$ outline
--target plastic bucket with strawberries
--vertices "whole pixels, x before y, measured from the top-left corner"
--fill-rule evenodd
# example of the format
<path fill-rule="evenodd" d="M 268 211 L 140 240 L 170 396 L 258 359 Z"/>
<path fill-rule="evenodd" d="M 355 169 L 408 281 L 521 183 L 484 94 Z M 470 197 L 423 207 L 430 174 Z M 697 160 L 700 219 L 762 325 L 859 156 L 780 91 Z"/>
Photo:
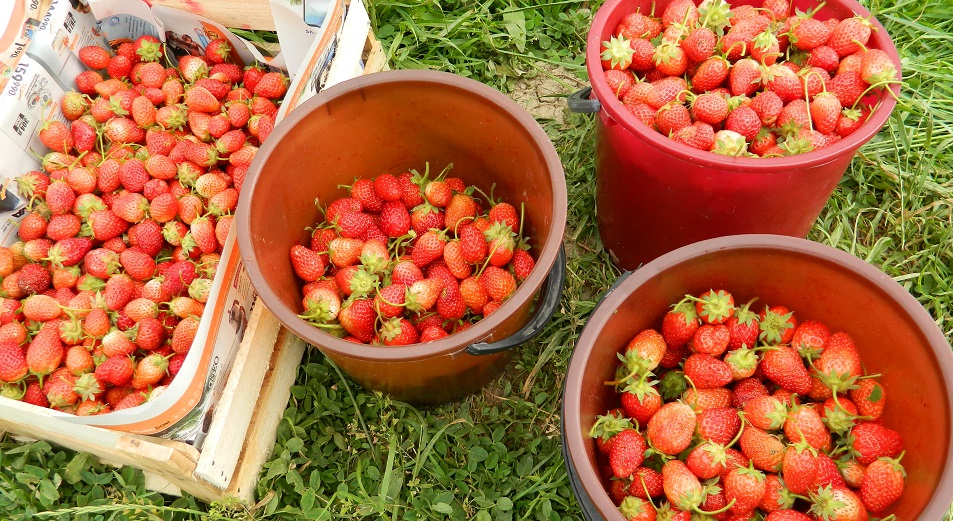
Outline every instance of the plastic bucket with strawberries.
<path fill-rule="evenodd" d="M 597 159 L 597 220 L 603 244 L 618 267 L 633 269 L 668 251 L 706 238 L 743 233 L 769 233 L 805 237 L 857 151 L 883 127 L 895 105 L 899 84 L 890 84 L 893 95 L 884 88 L 867 93 L 861 102 L 875 107 L 864 124 L 841 140 L 810 152 L 780 157 L 739 157 L 703 151 L 672 139 L 644 123 L 622 103 L 608 83 L 601 61 L 603 42 L 610 41 L 621 21 L 633 12 L 662 15 L 670 0 L 607 0 L 597 12 L 587 39 L 587 68 L 592 86 L 570 97 L 570 109 L 582 112 L 596 112 Z M 855 0 L 828 0 L 818 10 L 816 0 L 794 0 L 788 13 L 816 11 L 813 16 L 816 20 L 845 19 L 857 16 L 869 21 L 871 32 L 866 48 L 883 50 L 894 65 L 899 78 L 900 64 L 897 51 L 885 29 Z M 762 1 L 727 1 L 732 6 L 744 4 L 761 7 Z"/>
<path fill-rule="evenodd" d="M 247 174 L 248 195 L 240 200 L 236 219 L 240 252 L 261 301 L 287 329 L 316 347 L 365 388 L 382 391 L 399 400 L 425 404 L 448 402 L 478 390 L 501 373 L 512 354 L 512 349 L 529 340 L 545 326 L 558 305 L 565 279 L 565 256 L 562 245 L 567 209 L 567 194 L 563 171 L 554 146 L 532 116 L 503 94 L 472 79 L 436 71 L 384 71 L 344 82 L 317 94 L 290 113 L 275 129 L 275 135 L 261 148 Z M 468 328 L 438 340 L 401 346 L 363 345 L 330 335 L 302 319 L 302 288 L 288 254 L 292 245 L 307 244 L 312 234 L 308 229 L 325 218 L 315 200 L 325 204 L 345 196 L 354 180 L 423 169 L 428 162 L 436 170 L 453 163 L 453 175 L 526 211 L 521 224 L 537 264 L 501 306 Z"/>
<path fill-rule="evenodd" d="M 846 332 L 853 338 L 865 371 L 882 383 L 883 411 L 877 422 L 900 433 L 903 440 L 902 464 L 906 471 L 905 489 L 899 500 L 878 516 L 896 515 L 896 519 L 943 519 L 953 497 L 953 449 L 950 442 L 953 425 L 950 400 L 953 377 L 953 351 L 933 319 L 909 292 L 880 270 L 845 252 L 804 239 L 777 235 L 751 234 L 710 239 L 676 249 L 625 275 L 605 294 L 582 331 L 568 368 L 564 391 L 562 432 L 566 464 L 575 493 L 588 519 L 625 520 L 609 492 L 611 481 L 604 471 L 605 459 L 590 432 L 598 417 L 621 405 L 617 387 L 605 383 L 618 379 L 619 356 L 637 333 L 649 328 L 664 332 L 663 318 L 686 294 L 697 295 L 715 288 L 732 292 L 737 306 L 757 296 L 757 306 L 784 304 L 801 323 L 812 320 L 824 322 L 832 332 Z M 847 453 L 834 444 L 831 458 L 837 460 Z M 645 466 L 659 463 L 659 456 L 647 456 Z M 659 367 L 653 380 L 665 380 L 665 370 Z M 800 499 L 794 508 L 806 511 L 809 503 Z M 654 497 L 655 507 L 661 507 L 666 496 Z M 650 420 L 637 428 L 646 433 Z M 699 444 L 697 433 L 690 448 Z M 735 443 L 734 448 L 744 450 L 744 444 Z"/>

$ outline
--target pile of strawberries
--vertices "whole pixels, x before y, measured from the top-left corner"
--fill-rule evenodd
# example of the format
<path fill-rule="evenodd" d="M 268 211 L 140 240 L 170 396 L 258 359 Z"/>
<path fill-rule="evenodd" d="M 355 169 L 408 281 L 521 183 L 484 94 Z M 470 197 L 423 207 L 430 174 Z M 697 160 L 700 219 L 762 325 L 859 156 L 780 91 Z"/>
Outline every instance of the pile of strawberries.
<path fill-rule="evenodd" d="M 718 520 L 814 521 L 864 521 L 883 514 L 904 492 L 903 438 L 881 422 L 887 394 L 874 375 L 865 375 L 856 346 L 848 332 L 833 332 L 819 320 L 798 321 L 793 312 L 781 305 L 764 306 L 757 314 L 751 308 L 754 300 L 738 308 L 728 290 L 711 290 L 697 296 L 688 295 L 665 314 L 659 330 L 647 329 L 638 333 L 619 356 L 621 362 L 612 385 L 620 392 L 620 406 L 599 417 L 589 434 L 596 439 L 608 492 L 628 521 L 689 520 L 700 514 Z"/>
<path fill-rule="evenodd" d="M 51 151 L 42 160 L 43 171 L 27 172 L 17 179 L 19 191 L 28 201 L 27 213 L 19 226 L 19 241 L 0 250 L 0 290 L 0 392 L 2 396 L 79 415 L 101 414 L 143 404 L 153 391 L 172 382 L 193 343 L 235 211 L 245 173 L 260 144 L 273 129 L 278 100 L 286 93 L 287 77 L 252 66 L 244 69 L 228 60 L 232 51 L 225 40 L 213 41 L 202 56 L 187 56 L 168 68 L 163 45 L 147 35 L 118 47 L 115 56 L 100 47 L 82 47 L 78 56 L 89 69 L 75 77 L 79 92 L 67 92 L 60 105 L 68 124 L 55 120 L 45 123 L 38 136 Z"/>
<path fill-rule="evenodd" d="M 731 156 L 762 157 L 788 156 L 824 148 L 855 132 L 869 117 L 872 107 L 864 101 L 868 94 L 898 82 L 896 68 L 886 51 L 866 48 L 871 32 L 871 21 L 857 16 L 844 19 L 815 17 L 822 4 L 812 11 L 792 13 L 790 0 L 765 0 L 760 9 L 747 4 L 732 7 L 723 0 L 704 0 L 697 8 L 693 0 L 673 0 L 658 18 L 637 11 L 624 17 L 609 40 L 602 43 L 602 64 L 608 84 L 627 110 L 640 121 L 673 140 L 698 149 Z"/>
<path fill-rule="evenodd" d="M 302 317 L 321 329 L 354 342 L 396 346 L 434 341 L 465 329 L 497 309 L 529 275 L 536 263 L 522 234 L 522 213 L 509 203 L 495 200 L 473 186 L 466 186 L 460 178 L 446 176 L 450 166 L 431 180 L 428 167 L 422 174 L 414 170 L 396 175 L 386 173 L 373 178 L 356 179 L 349 189 L 349 197 L 338 198 L 326 207 L 325 220 L 313 229 L 310 244 L 292 246 L 290 254 L 295 273 L 303 280 Z"/>

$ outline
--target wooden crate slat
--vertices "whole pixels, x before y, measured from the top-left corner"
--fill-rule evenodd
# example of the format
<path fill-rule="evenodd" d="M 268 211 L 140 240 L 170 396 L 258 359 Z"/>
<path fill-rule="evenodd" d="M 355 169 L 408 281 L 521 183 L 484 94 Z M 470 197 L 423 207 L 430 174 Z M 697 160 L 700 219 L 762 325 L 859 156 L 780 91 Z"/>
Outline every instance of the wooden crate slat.
<path fill-rule="evenodd" d="M 243 338 L 221 397 L 216 404 L 209 430 L 204 442 L 195 472 L 196 476 L 220 488 L 227 488 L 235 468 L 253 416 L 280 326 L 273 314 L 266 309 L 260 300 L 256 299 Z"/>
<path fill-rule="evenodd" d="M 217 22 L 229 28 L 236 28 L 275 31 L 275 26 L 269 0 L 149 0 L 150 5 L 161 5 L 191 12 Z"/>

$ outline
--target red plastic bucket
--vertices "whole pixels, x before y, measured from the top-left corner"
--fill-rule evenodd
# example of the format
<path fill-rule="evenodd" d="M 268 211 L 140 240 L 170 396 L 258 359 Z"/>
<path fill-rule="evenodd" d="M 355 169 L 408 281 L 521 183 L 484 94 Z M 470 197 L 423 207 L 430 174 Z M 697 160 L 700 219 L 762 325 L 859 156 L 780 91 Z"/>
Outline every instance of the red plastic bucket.
<path fill-rule="evenodd" d="M 778 158 L 734 158 L 697 150 L 673 141 L 640 122 L 620 103 L 608 85 L 600 61 L 601 42 L 608 40 L 622 17 L 637 10 L 660 15 L 671 0 L 609 0 L 597 11 L 587 39 L 587 66 L 594 98 L 602 105 L 597 118 L 596 209 L 600 238 L 617 267 L 632 270 L 667 252 L 696 241 L 733 234 L 764 233 L 805 237 L 859 148 L 881 130 L 897 101 L 886 92 L 870 99 L 881 102 L 865 125 L 838 143 L 810 153 Z M 874 27 L 867 47 L 885 50 L 900 72 L 899 56 L 887 32 L 866 9 L 854 0 L 828 0 L 815 17 L 819 19 L 846 18 L 856 14 L 869 19 Z M 793 0 L 792 10 L 806 11 L 820 3 L 815 0 Z M 760 1 L 731 1 L 731 5 L 750 3 L 760 7 Z M 891 85 L 896 95 L 900 85 Z"/>

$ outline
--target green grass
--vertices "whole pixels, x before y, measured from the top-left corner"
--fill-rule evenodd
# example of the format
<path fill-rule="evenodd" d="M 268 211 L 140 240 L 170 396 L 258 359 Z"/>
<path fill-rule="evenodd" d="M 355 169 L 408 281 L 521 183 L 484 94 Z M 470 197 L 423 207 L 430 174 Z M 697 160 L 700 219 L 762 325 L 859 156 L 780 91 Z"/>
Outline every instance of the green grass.
<path fill-rule="evenodd" d="M 263 470 L 254 505 L 226 502 L 208 505 L 189 497 L 169 498 L 145 491 L 141 472 L 101 465 L 87 455 L 59 449 L 44 442 L 25 445 L 0 437 L 0 511 L 12 518 L 97 520 L 101 519 L 390 519 L 566 520 L 582 518 L 566 479 L 559 439 L 562 382 L 574 342 L 600 295 L 619 276 L 600 246 L 594 220 L 593 120 L 589 116 L 568 115 L 564 123 L 541 121 L 558 149 L 566 172 L 570 206 L 568 220 L 569 273 L 562 305 L 539 338 L 519 349 L 504 375 L 481 393 L 451 405 L 421 410 L 358 387 L 318 353 L 311 351 L 301 367 L 279 430 L 274 455 Z M 953 65 L 953 10 L 945 0 L 872 0 L 867 4 L 886 26 L 901 52 L 905 71 L 902 100 L 884 130 L 859 152 L 809 237 L 870 261 L 905 286 L 930 312 L 948 339 L 953 338 L 953 183 L 950 153 L 953 148 L 953 96 L 949 71 Z M 539 74 L 540 64 L 555 64 L 584 79 L 584 39 L 596 4 L 573 0 L 536 4 L 527 0 L 446 1 L 377 1 L 369 9 L 393 68 L 434 68 L 467 75 L 510 93 L 521 79 Z"/>

